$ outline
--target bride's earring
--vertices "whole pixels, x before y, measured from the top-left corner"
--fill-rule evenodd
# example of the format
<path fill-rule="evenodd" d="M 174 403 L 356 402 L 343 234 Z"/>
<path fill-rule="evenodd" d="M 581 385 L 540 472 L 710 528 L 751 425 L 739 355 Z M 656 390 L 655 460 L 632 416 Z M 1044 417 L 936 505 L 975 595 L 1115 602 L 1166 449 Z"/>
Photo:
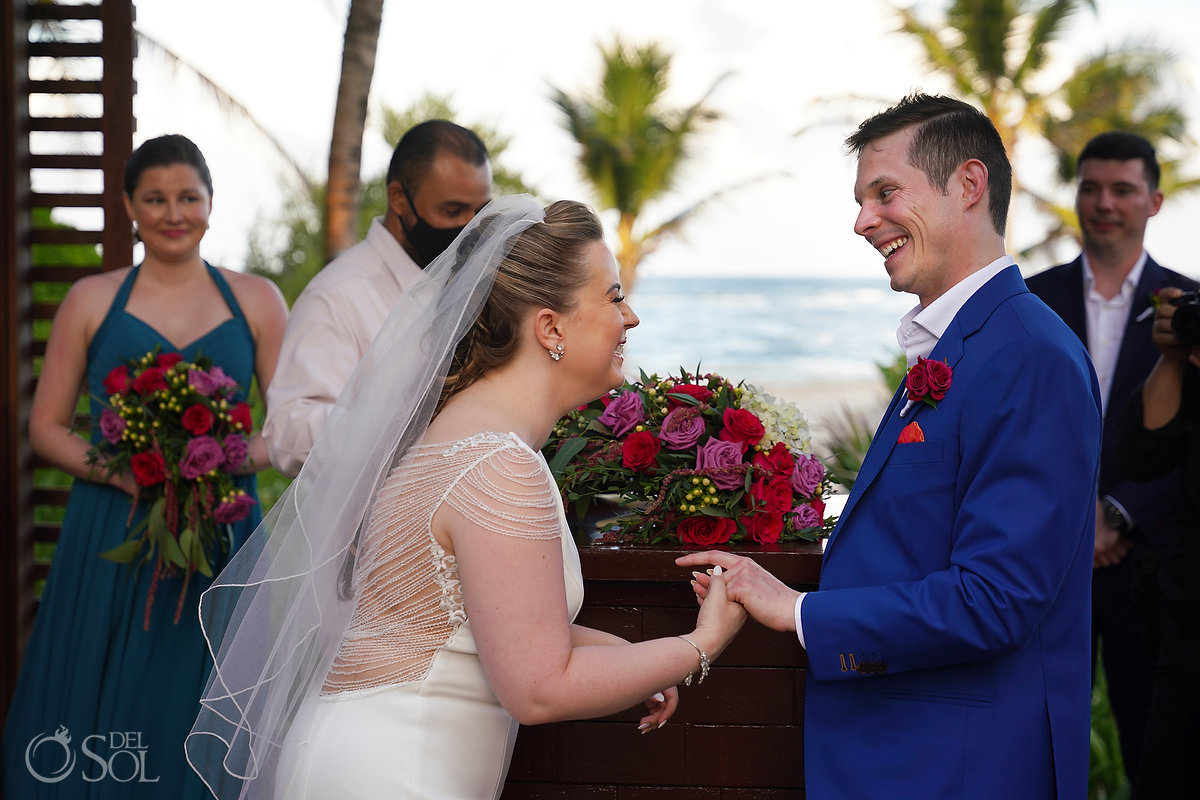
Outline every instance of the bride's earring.
<path fill-rule="evenodd" d="M 548 352 L 550 357 L 556 362 L 562 359 L 564 355 L 564 348 L 563 344 L 559 343 L 554 350 L 549 350 Z"/>

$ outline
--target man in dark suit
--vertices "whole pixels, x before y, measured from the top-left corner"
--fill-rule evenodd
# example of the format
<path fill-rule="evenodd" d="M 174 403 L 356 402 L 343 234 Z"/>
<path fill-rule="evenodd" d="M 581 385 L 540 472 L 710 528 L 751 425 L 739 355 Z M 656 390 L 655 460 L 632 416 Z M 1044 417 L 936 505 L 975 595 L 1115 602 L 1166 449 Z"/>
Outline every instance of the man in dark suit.
<path fill-rule="evenodd" d="M 1157 264 L 1143 249 L 1147 221 L 1159 211 L 1164 197 L 1158 187 L 1160 171 L 1153 146 L 1143 138 L 1132 133 L 1108 132 L 1089 140 L 1079 155 L 1076 207 L 1083 238 L 1083 252 L 1072 262 L 1051 268 L 1026 280 L 1029 289 L 1056 311 L 1088 347 L 1099 380 L 1104 410 L 1102 449 L 1096 516 L 1093 591 L 1093 655 L 1100 648 L 1127 775 L 1135 782 L 1147 717 L 1157 645 L 1155 560 L 1171 537 L 1170 515 L 1185 502 L 1178 473 L 1146 484 L 1132 481 L 1118 454 L 1117 436 L 1123 414 L 1160 355 L 1150 336 L 1152 312 L 1147 312 L 1154 291 L 1168 286 L 1193 288 L 1194 282 Z"/>
<path fill-rule="evenodd" d="M 893 289 L 914 294 L 920 303 L 901 321 L 898 337 L 912 366 L 880 424 L 823 559 L 819 591 L 801 594 L 774 578 L 753 560 L 721 551 L 690 554 L 676 560 L 681 565 L 715 564 L 725 569 L 728 592 L 760 622 L 778 630 L 795 631 L 809 663 L 804 699 L 806 796 L 812 800 L 851 798 L 1029 800 L 1082 797 L 1086 794 L 1090 705 L 1087 673 L 1094 497 L 1100 438 L 1100 397 L 1087 352 L 1065 324 L 1028 291 L 1003 243 L 1012 172 L 1000 135 L 982 112 L 953 98 L 914 95 L 861 124 L 847 144 L 859 156 L 854 195 L 861 207 L 854 229 L 881 255 Z M 701 597 L 710 584 L 702 571 L 694 582 Z"/>

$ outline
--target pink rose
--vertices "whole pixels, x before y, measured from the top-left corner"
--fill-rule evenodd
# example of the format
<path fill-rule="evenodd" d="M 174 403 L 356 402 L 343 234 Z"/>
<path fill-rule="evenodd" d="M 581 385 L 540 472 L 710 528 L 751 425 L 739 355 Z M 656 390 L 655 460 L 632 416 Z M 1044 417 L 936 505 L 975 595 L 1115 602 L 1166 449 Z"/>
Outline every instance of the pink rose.
<path fill-rule="evenodd" d="M 659 438 L 670 450 L 685 450 L 696 445 L 704 433 L 706 428 L 702 413 L 698 407 L 682 406 L 669 412 L 663 421 L 659 434 Z"/>
<path fill-rule="evenodd" d="M 814 456 L 802 455 L 796 461 L 791 476 L 791 483 L 794 490 L 802 496 L 810 496 L 816 491 L 824 477 L 825 469 L 819 459 Z"/>
<path fill-rule="evenodd" d="M 218 504 L 213 511 L 213 519 L 220 524 L 227 524 L 239 521 L 245 518 L 249 515 L 251 508 L 255 505 L 255 501 L 243 492 L 238 492 L 229 499 Z"/>
<path fill-rule="evenodd" d="M 245 460 L 248 452 L 248 446 L 246 438 L 240 434 L 235 433 L 227 436 L 223 442 L 224 458 L 224 471 L 231 472 L 241 466 Z"/>
<path fill-rule="evenodd" d="M 193 369 L 188 371 L 188 382 L 191 388 L 203 396 L 210 397 L 220 388 L 220 384 L 206 372 L 201 370 Z"/>
<path fill-rule="evenodd" d="M 222 465 L 225 459 L 224 451 L 218 442 L 210 436 L 199 436 L 190 440 L 187 445 L 184 458 L 180 464 L 180 473 L 184 479 L 191 480 L 197 478 Z"/>
<path fill-rule="evenodd" d="M 233 389 L 237 387 L 237 382 L 231 377 L 226 374 L 220 366 L 213 366 L 208 370 L 209 375 L 217 384 L 220 389 Z"/>
<path fill-rule="evenodd" d="M 819 512 L 808 503 L 797 506 L 792 509 L 793 516 L 793 525 L 798 530 L 820 527 L 823 521 Z"/>
<path fill-rule="evenodd" d="M 676 529 L 680 541 L 684 543 L 705 546 L 727 543 L 736 530 L 736 524 L 732 519 L 702 515 L 686 518 L 680 522 Z"/>
<path fill-rule="evenodd" d="M 621 437 L 646 420 L 642 398 L 637 392 L 625 391 L 610 402 L 598 418 L 600 422 L 610 428 L 615 435 Z"/>
<path fill-rule="evenodd" d="M 105 439 L 110 443 L 115 444 L 119 442 L 126 427 L 126 421 L 116 412 L 111 409 L 106 408 L 101 413 L 99 423 L 100 432 Z"/>
<path fill-rule="evenodd" d="M 743 453 L 751 446 L 758 444 L 764 435 L 765 430 L 760 420 L 751 412 L 743 409 L 729 408 L 723 412 L 723 419 L 724 429 L 719 433 L 719 438 L 723 440 L 738 443 Z"/>
<path fill-rule="evenodd" d="M 739 489 L 744 483 L 745 469 L 734 469 L 742 466 L 742 450 L 739 445 L 731 442 L 711 438 L 697 449 L 696 470 L 706 470 L 713 482 L 719 489 L 728 490 Z"/>

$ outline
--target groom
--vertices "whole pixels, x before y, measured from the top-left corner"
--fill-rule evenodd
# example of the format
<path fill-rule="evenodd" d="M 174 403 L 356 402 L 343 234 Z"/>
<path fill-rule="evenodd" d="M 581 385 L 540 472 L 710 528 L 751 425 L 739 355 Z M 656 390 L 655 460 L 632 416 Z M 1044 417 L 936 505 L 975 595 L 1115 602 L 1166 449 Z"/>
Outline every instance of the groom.
<path fill-rule="evenodd" d="M 916 294 L 919 304 L 903 318 L 897 335 L 910 363 L 909 380 L 897 392 L 874 437 L 837 528 L 827 543 L 819 591 L 800 595 L 750 560 L 720 552 L 688 554 L 680 565 L 720 564 L 727 572 L 728 593 L 768 627 L 796 631 L 809 663 L 805 702 L 806 797 L 812 798 L 1078 798 L 1086 795 L 1089 733 L 1089 599 L 1100 425 L 1099 390 L 1085 349 L 1058 317 L 1028 291 L 1003 241 L 1012 174 L 1000 137 L 986 115 L 953 98 L 915 94 L 862 123 L 846 144 L 859 157 L 854 196 L 861 207 L 854 230 L 882 255 L 894 290 Z M 698 575 L 698 594 L 704 595 L 708 577 Z"/>

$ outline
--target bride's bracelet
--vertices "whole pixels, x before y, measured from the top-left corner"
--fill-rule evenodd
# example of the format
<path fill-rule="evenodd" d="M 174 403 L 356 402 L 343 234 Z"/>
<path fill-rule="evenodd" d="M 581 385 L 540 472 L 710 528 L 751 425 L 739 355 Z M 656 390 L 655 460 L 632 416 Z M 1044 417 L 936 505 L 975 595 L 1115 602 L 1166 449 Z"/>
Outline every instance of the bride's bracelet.
<path fill-rule="evenodd" d="M 699 670 L 700 674 L 696 685 L 702 684 L 709 674 L 710 668 L 710 661 L 707 653 L 689 638 L 683 635 L 679 635 L 675 638 L 679 638 L 686 642 L 694 648 L 699 656 Z M 694 672 L 689 672 L 683 681 L 685 686 L 691 685 Z"/>

